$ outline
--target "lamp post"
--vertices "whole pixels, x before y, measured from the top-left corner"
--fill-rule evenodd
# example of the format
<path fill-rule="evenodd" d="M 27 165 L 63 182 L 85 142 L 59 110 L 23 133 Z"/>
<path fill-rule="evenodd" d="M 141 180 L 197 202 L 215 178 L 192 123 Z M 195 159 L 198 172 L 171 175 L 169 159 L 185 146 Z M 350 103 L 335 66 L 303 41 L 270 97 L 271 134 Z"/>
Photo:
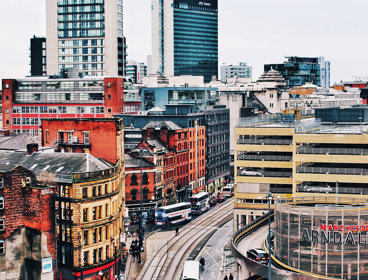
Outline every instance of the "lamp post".
<path fill-rule="evenodd" d="M 271 264 L 271 244 L 270 240 L 271 228 L 271 217 L 270 219 L 271 213 L 271 202 L 273 198 L 271 192 L 269 192 L 266 197 L 268 201 L 268 210 L 269 214 L 268 219 L 268 249 L 269 253 L 268 266 L 268 279 L 270 280 L 272 279 Z"/>
<path fill-rule="evenodd" d="M 142 164 L 143 150 L 142 148 L 139 150 L 140 154 L 140 210 L 139 229 L 139 246 L 138 259 L 138 263 L 141 263 L 141 257 L 142 239 L 142 211 L 143 205 L 142 194 L 143 196 L 142 189 L 143 171 Z"/>

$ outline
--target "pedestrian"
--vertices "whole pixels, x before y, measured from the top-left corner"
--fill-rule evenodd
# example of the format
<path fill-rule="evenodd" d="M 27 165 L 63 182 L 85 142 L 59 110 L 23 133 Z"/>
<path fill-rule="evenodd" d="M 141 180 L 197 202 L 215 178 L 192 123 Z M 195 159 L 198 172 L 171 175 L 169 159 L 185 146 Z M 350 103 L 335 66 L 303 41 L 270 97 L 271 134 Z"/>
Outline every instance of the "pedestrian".
<path fill-rule="evenodd" d="M 130 246 L 132 247 L 132 257 L 133 261 L 135 261 L 136 255 L 136 245 L 135 245 Z"/>
<path fill-rule="evenodd" d="M 229 279 L 229 280 L 233 280 L 234 278 L 232 274 L 230 272 Z"/>
<path fill-rule="evenodd" d="M 177 227 L 175 228 L 176 232 L 176 236 L 179 235 L 179 228 Z"/>
<path fill-rule="evenodd" d="M 226 275 L 225 274 L 224 280 L 228 280 L 228 276 Z"/>

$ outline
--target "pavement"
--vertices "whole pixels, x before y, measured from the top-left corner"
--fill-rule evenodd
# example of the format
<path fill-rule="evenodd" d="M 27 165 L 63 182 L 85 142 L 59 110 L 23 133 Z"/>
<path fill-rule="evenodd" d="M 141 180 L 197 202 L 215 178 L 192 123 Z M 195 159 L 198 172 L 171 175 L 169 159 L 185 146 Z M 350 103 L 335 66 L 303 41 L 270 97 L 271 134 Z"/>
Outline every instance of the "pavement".
<path fill-rule="evenodd" d="M 131 254 L 128 255 L 125 271 L 125 280 L 133 280 L 137 279 L 140 271 L 144 265 L 145 261 L 153 258 L 156 252 L 161 248 L 166 245 L 167 241 L 175 235 L 175 230 L 169 231 L 155 232 L 147 233 L 144 241 L 144 245 L 145 251 L 141 253 L 141 264 L 138 264 L 137 260 L 133 261 L 133 258 Z M 127 240 L 127 245 L 129 248 L 132 242 L 136 237 L 129 237 Z"/>
<path fill-rule="evenodd" d="M 234 275 L 235 268 L 230 265 L 225 267 L 224 266 L 224 249 L 228 243 L 231 239 L 233 232 L 233 221 L 231 220 L 217 230 L 208 241 L 196 258 L 198 261 L 202 256 L 205 260 L 205 265 L 200 274 L 201 278 L 199 279 L 211 280 L 215 280 L 222 279 L 227 274 L 231 273 Z"/>

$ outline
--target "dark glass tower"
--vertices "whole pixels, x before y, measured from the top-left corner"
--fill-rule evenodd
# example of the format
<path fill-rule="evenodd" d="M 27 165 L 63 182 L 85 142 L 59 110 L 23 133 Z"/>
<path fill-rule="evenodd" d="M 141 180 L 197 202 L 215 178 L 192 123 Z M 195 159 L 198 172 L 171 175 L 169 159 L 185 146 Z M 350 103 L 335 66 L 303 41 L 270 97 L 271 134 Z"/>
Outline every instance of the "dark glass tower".
<path fill-rule="evenodd" d="M 189 75 L 204 76 L 205 82 L 209 82 L 213 76 L 218 76 L 218 7 L 217 0 L 208 0 L 204 1 L 192 0 L 152 0 L 152 27 L 153 49 L 153 68 L 158 71 L 168 76 Z"/>

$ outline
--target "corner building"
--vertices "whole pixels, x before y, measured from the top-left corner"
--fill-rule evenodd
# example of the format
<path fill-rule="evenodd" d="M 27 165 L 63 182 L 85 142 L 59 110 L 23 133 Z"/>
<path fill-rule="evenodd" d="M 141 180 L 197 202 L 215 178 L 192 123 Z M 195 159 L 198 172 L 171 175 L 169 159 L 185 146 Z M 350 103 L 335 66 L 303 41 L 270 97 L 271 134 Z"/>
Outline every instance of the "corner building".
<path fill-rule="evenodd" d="M 57 74 L 64 68 L 76 68 L 82 73 L 92 76 L 120 76 L 124 75 L 124 68 L 126 53 L 126 46 L 125 39 L 123 35 L 123 0 L 46 0 L 46 25 L 47 75 L 53 75 Z"/>
<path fill-rule="evenodd" d="M 152 0 L 152 55 L 153 59 L 152 63 L 153 70 L 162 73 L 167 76 L 191 75 L 196 76 L 204 76 L 205 82 L 211 81 L 212 77 L 218 75 L 218 0 L 212 0 L 201 1 L 197 0 Z"/>

